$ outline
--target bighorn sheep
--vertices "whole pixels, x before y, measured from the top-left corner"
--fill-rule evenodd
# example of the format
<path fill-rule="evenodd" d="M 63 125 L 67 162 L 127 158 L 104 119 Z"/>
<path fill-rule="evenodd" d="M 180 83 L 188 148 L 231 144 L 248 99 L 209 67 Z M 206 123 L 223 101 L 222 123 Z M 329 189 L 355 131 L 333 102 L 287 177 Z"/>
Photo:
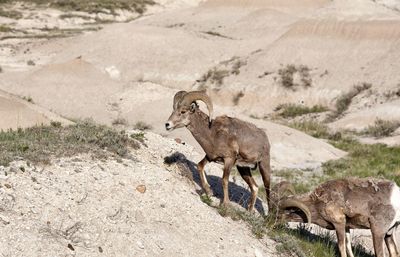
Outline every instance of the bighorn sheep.
<path fill-rule="evenodd" d="M 270 192 L 270 177 L 271 173 L 270 164 L 270 146 L 268 138 L 264 131 L 252 124 L 238 119 L 225 116 L 219 116 L 212 120 L 213 112 L 213 105 L 208 95 L 203 91 L 196 91 L 190 92 L 180 91 L 175 94 L 173 104 L 173 111 L 165 125 L 167 130 L 172 130 L 176 128 L 187 127 L 197 141 L 203 149 L 206 155 L 198 164 L 198 169 L 202 186 L 208 196 L 212 194 L 204 170 L 205 165 L 209 162 L 219 162 L 224 164 L 222 183 L 223 189 L 223 199 L 221 203 L 226 206 L 229 202 L 228 190 L 229 176 L 232 167 L 236 164 L 238 170 L 241 176 L 249 186 L 251 191 L 251 197 L 248 207 L 249 212 L 253 210 L 257 196 L 258 187 L 251 173 L 249 165 L 258 166 L 263 180 L 268 200 Z M 209 112 L 209 116 L 202 112 L 196 102 L 198 100 L 203 101 L 207 106 Z"/>
<path fill-rule="evenodd" d="M 354 256 L 351 249 L 350 229 L 371 229 L 375 254 L 378 257 L 384 257 L 384 249 L 383 242 L 385 242 L 391 257 L 400 256 L 396 244 L 394 236 L 394 231 L 400 221 L 400 191 L 396 183 L 388 180 L 369 178 L 349 178 L 328 181 L 320 185 L 313 191 L 309 193 L 297 196 L 291 196 L 283 198 L 279 204 L 279 216 L 286 221 L 295 221 L 300 222 L 307 221 L 328 229 L 335 229 L 338 240 L 339 251 L 341 257 Z"/>

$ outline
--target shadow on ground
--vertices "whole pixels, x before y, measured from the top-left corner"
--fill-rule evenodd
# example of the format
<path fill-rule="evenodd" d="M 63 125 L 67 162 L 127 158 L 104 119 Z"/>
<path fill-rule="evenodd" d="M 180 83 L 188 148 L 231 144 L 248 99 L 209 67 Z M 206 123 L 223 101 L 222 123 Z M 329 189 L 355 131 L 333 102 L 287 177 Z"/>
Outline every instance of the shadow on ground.
<path fill-rule="evenodd" d="M 187 159 L 185 155 L 179 152 L 176 152 L 171 155 L 164 158 L 164 162 L 167 164 L 177 164 L 179 168 L 182 175 L 188 178 L 193 181 L 201 187 L 201 183 L 199 175 L 197 168 L 197 164 Z M 251 196 L 250 190 L 243 187 L 232 182 L 229 182 L 229 195 L 230 201 L 238 204 L 244 208 L 247 208 L 247 203 Z M 223 196 L 222 183 L 222 178 L 217 176 L 211 175 L 207 175 L 207 179 L 215 196 L 221 200 L 222 200 Z M 266 215 L 262 201 L 258 198 L 256 201 L 255 208 L 261 215 Z M 200 189 L 196 192 L 200 195 L 203 193 Z M 222 175 L 222 169 L 221 172 Z"/>

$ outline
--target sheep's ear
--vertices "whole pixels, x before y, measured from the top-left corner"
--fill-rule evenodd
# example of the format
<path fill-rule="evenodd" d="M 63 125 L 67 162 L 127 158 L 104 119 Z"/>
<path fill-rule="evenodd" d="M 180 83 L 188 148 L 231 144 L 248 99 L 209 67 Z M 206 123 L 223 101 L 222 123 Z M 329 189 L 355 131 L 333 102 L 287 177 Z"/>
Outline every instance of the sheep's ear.
<path fill-rule="evenodd" d="M 193 112 L 196 110 L 197 106 L 196 102 L 192 102 L 190 106 L 190 111 Z"/>

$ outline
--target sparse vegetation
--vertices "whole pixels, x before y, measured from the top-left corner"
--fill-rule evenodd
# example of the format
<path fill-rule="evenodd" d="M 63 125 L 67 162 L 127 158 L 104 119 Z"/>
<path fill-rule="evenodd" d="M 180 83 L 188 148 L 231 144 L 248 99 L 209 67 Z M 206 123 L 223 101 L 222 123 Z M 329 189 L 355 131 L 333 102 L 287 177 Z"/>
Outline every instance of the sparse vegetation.
<path fill-rule="evenodd" d="M 361 132 L 365 135 L 370 135 L 375 137 L 378 138 L 391 136 L 394 131 L 398 128 L 400 127 L 400 123 L 399 121 L 395 121 L 383 120 L 378 118 L 377 120 L 376 118 L 374 125 L 371 125 Z"/>
<path fill-rule="evenodd" d="M 237 58 L 233 64 L 232 66 L 231 73 L 231 74 L 235 75 L 239 75 L 240 73 L 240 68 L 243 66 L 247 64 L 247 62 L 238 58 Z"/>
<path fill-rule="evenodd" d="M 21 13 L 17 11 L 8 9 L 9 10 L 5 10 L 2 8 L 0 8 L 0 16 L 12 19 L 21 19 L 23 17 Z M 1 1 L 0 4 L 2 3 Z"/>
<path fill-rule="evenodd" d="M 225 38 L 228 39 L 232 39 L 231 37 L 223 35 L 218 32 L 212 31 L 206 31 L 202 32 L 202 33 L 217 37 Z"/>
<path fill-rule="evenodd" d="M 30 103 L 34 103 L 32 97 L 31 96 L 25 97 L 27 96 L 23 96 L 22 99 Z"/>
<path fill-rule="evenodd" d="M 135 129 L 144 131 L 149 130 L 153 129 L 152 128 L 152 126 L 151 125 L 146 123 L 142 121 L 139 121 L 135 123 L 134 128 Z"/>
<path fill-rule="evenodd" d="M 83 15 L 72 13 L 65 13 L 67 14 L 62 14 L 58 17 L 61 19 L 64 19 L 79 18 L 86 20 L 88 20 L 92 19 L 91 17 Z"/>
<path fill-rule="evenodd" d="M 328 109 L 327 107 L 320 105 L 315 105 L 311 107 L 295 104 L 280 104 L 274 109 L 280 113 L 278 115 L 284 118 L 290 118 L 310 113 L 318 113 L 327 111 Z"/>
<path fill-rule="evenodd" d="M 10 27 L 10 31 L 18 31 L 23 33 L 21 34 L 13 34 L 0 37 L 0 40 L 13 39 L 44 39 L 59 38 L 72 36 L 77 35 L 85 31 L 95 31 L 100 29 L 100 27 L 85 27 L 81 28 L 62 29 L 58 28 L 47 28 L 39 29 L 44 33 L 31 33 L 27 31 L 12 29 Z M 1 29 L 0 27 L 0 31 L 1 33 Z"/>
<path fill-rule="evenodd" d="M 121 125 L 124 126 L 128 124 L 127 120 L 123 118 L 119 117 L 117 118 L 112 121 L 112 125 L 117 126 L 117 125 Z"/>
<path fill-rule="evenodd" d="M 32 60 L 28 60 L 27 63 L 27 65 L 31 66 L 35 66 L 35 62 Z"/>
<path fill-rule="evenodd" d="M 236 56 L 235 56 L 227 60 L 220 62 L 220 67 L 215 67 L 209 70 L 199 79 L 196 82 L 200 83 L 200 89 L 204 89 L 208 83 L 216 86 L 216 89 L 220 88 L 223 84 L 224 80 L 224 78 L 229 76 L 232 75 L 239 75 L 240 73 L 240 68 L 248 63 L 246 62 L 248 61 L 243 60 Z"/>
<path fill-rule="evenodd" d="M 144 144 L 145 134 L 144 132 L 137 132 L 139 133 L 134 133 L 130 135 L 130 139 L 131 138 L 140 142 Z"/>
<path fill-rule="evenodd" d="M 301 122 L 291 122 L 287 125 L 293 128 L 304 132 L 314 137 L 319 138 L 330 138 L 332 134 L 330 134 L 327 126 L 326 125 L 319 122 L 313 121 L 305 121 Z"/>
<path fill-rule="evenodd" d="M 340 96 L 337 100 L 335 104 L 336 109 L 334 113 L 332 114 L 330 118 L 333 119 L 342 115 L 349 107 L 351 105 L 352 99 L 362 92 L 371 88 L 372 85 L 369 83 L 363 83 L 355 85 L 349 92 L 348 92 Z"/>
<path fill-rule="evenodd" d="M 307 66 L 303 65 L 295 66 L 297 65 L 290 64 L 285 67 L 278 70 L 278 73 L 280 77 L 280 84 L 284 87 L 289 89 L 296 90 L 297 86 L 310 87 L 312 84 L 312 80 L 310 74 L 310 70 Z M 294 76 L 297 72 L 298 73 L 300 77 L 300 83 L 296 83 L 295 80 Z"/>
<path fill-rule="evenodd" d="M 115 14 L 116 10 L 120 9 L 132 11 L 142 14 L 146 10 L 146 6 L 155 4 L 155 2 L 151 0 L 72 0 L 68 1 L 50 0 L 21 0 L 21 2 L 29 3 L 38 5 L 47 6 L 54 8 L 70 11 L 79 11 L 91 13 L 108 13 Z M 12 0 L 2 0 L 2 3 L 8 3 L 12 2 Z"/>
<path fill-rule="evenodd" d="M 218 87 L 222 86 L 224 78 L 228 76 L 229 76 L 230 72 L 227 70 L 220 70 L 216 68 L 213 68 L 208 71 L 197 81 L 201 83 L 201 88 L 204 88 L 205 84 L 208 82 L 212 84 L 214 84 Z"/>
<path fill-rule="evenodd" d="M 12 28 L 6 25 L 0 24 L 0 32 L 7 33 L 7 32 L 11 32 L 12 30 Z"/>
<path fill-rule="evenodd" d="M 266 223 L 263 217 L 257 217 L 244 209 L 241 209 L 230 206 L 226 207 L 221 206 L 217 208 L 219 214 L 224 217 L 230 217 L 233 221 L 242 220 L 248 224 L 251 229 L 252 233 L 258 238 L 262 238 L 266 233 Z"/>
<path fill-rule="evenodd" d="M 81 153 L 92 153 L 94 157 L 102 158 L 108 156 L 104 150 L 117 156 L 124 157 L 128 156 L 128 147 L 139 148 L 140 144 L 138 140 L 130 139 L 123 131 L 119 132 L 110 128 L 105 126 L 97 125 L 90 121 L 81 121 L 74 125 L 63 127 L 59 126 L 58 123 L 53 123 L 49 126 L 40 126 L 24 129 L 0 131 L 0 165 L 6 166 L 14 160 L 22 158 L 30 162 L 37 163 L 49 163 L 52 156 L 70 156 Z"/>
<path fill-rule="evenodd" d="M 233 98 L 233 101 L 234 105 L 238 105 L 238 104 L 240 100 L 244 95 L 245 94 L 241 91 L 236 94 L 235 95 Z"/>

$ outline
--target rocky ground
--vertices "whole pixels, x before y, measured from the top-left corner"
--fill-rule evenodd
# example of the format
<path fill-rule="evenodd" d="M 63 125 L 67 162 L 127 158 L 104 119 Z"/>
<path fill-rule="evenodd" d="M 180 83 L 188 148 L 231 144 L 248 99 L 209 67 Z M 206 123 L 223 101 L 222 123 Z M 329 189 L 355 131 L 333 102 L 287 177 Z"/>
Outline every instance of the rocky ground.
<path fill-rule="evenodd" d="M 275 248 L 276 243 L 268 238 L 258 239 L 253 235 L 246 224 L 222 217 L 217 211 L 200 200 L 198 181 L 189 178 L 193 175 L 183 176 L 177 164 L 168 165 L 164 164 L 164 158 L 178 152 L 190 159 L 197 154 L 191 146 L 179 144 L 172 140 L 150 133 L 146 133 L 146 147 L 131 152 L 133 158 L 120 161 L 110 159 L 106 161 L 94 159 L 87 155 L 52 160 L 52 164 L 47 166 L 28 165 L 25 161 L 16 161 L 6 168 L 1 167 L 0 180 L 0 226 L 2 232 L 0 236 L 0 256 L 173 256 L 277 256 Z M 233 191 L 237 194 L 248 192 L 246 188 L 236 186 Z"/>

